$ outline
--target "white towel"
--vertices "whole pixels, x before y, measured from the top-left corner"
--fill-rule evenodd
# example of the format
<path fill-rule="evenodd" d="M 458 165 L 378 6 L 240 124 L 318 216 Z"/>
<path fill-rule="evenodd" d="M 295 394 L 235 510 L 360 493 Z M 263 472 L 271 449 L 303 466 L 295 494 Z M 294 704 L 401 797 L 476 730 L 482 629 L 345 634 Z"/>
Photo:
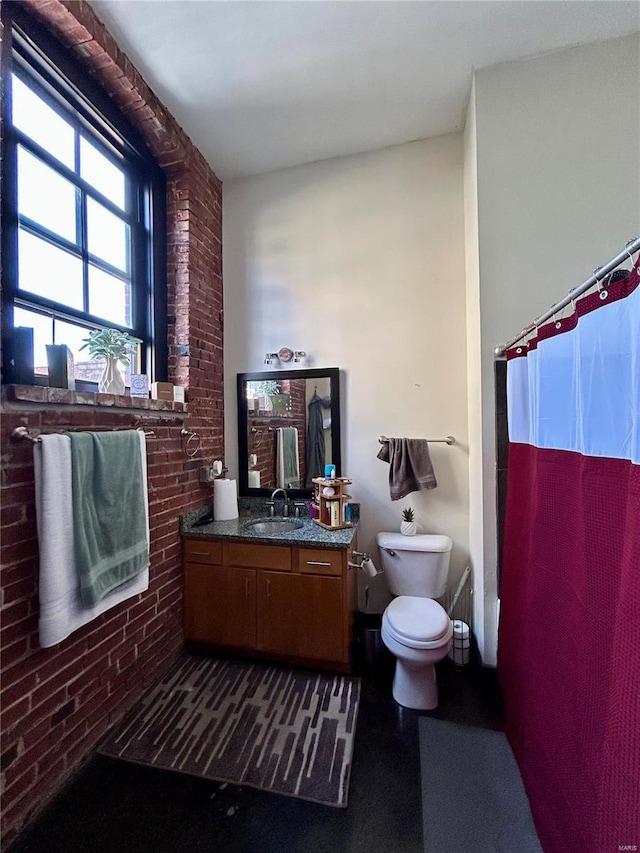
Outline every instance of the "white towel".
<path fill-rule="evenodd" d="M 39 582 L 40 615 L 39 624 L 40 646 L 45 647 L 56 645 L 78 629 L 112 607 L 146 590 L 149 585 L 149 567 L 145 569 L 132 581 L 109 594 L 94 607 L 84 608 L 81 603 L 74 554 L 72 495 L 71 488 L 71 442 L 67 435 L 41 435 L 41 441 L 34 445 L 36 508 L 40 559 Z M 142 459 L 142 470 L 146 473 L 146 448 L 144 432 L 140 431 L 140 443 Z M 147 534 L 149 538 L 148 498 L 146 475 L 144 481 Z"/>

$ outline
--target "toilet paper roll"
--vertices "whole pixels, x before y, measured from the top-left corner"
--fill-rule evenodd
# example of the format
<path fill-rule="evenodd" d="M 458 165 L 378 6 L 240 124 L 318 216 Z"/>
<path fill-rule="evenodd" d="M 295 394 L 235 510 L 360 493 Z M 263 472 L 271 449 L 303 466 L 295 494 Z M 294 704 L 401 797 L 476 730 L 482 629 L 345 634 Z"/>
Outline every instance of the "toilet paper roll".
<path fill-rule="evenodd" d="M 362 562 L 361 569 L 370 577 L 374 577 L 378 574 L 378 570 L 371 559 Z"/>
<path fill-rule="evenodd" d="M 470 659 L 470 629 L 468 624 L 460 620 L 453 620 L 453 632 L 452 645 L 448 655 L 449 659 L 457 666 L 463 666 L 468 664 Z"/>
<path fill-rule="evenodd" d="M 260 471 L 250 470 L 248 473 L 248 488 L 260 488 Z"/>
<path fill-rule="evenodd" d="M 469 625 L 461 620 L 453 620 L 453 634 L 454 638 L 463 638 L 468 639 L 470 632 Z"/>
<path fill-rule="evenodd" d="M 452 647 L 448 653 L 448 657 L 456 666 L 464 666 L 468 664 L 470 659 L 470 649 L 468 648 L 463 649 Z"/>
<path fill-rule="evenodd" d="M 218 479 L 214 481 L 214 504 L 213 508 L 215 521 L 228 520 L 238 518 L 237 484 L 236 480 L 230 479 Z"/>

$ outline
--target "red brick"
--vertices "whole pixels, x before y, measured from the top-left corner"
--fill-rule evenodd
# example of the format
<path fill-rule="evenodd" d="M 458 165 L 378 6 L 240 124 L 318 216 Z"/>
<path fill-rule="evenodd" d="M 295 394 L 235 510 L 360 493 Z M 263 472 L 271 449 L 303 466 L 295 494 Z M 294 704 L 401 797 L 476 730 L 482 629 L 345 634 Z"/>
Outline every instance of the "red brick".
<path fill-rule="evenodd" d="M 7 707 L 3 704 L 1 713 L 2 725 L 2 730 L 3 734 L 10 732 L 18 721 L 23 719 L 25 715 L 29 710 L 30 706 L 30 695 L 25 695 L 11 707 Z"/>
<path fill-rule="evenodd" d="M 170 359 L 170 379 L 188 388 L 189 424 L 202 435 L 202 456 L 187 462 L 180 432 L 186 410 L 184 405 L 41 388 L 7 389 L 12 410 L 5 413 L 2 441 L 13 426 L 24 425 L 31 429 L 133 426 L 143 408 L 158 419 L 155 438 L 149 440 L 149 482 L 153 564 L 151 590 L 77 631 L 53 649 L 43 650 L 37 646 L 37 599 L 35 595 L 37 544 L 23 523 L 35 521 L 32 452 L 29 444 L 7 446 L 3 495 L 3 545 L 11 562 L 1 572 L 8 623 L 3 621 L 1 640 L 6 645 L 7 695 L 14 700 L 3 715 L 9 740 L 24 732 L 35 751 L 39 748 L 37 734 L 50 725 L 52 716 L 74 698 L 77 708 L 55 728 L 64 730 L 59 761 L 42 751 L 36 779 L 20 754 L 11 763 L 13 785 L 4 800 L 4 831 L 6 837 L 30 815 L 35 797 L 42 801 L 59 789 L 76 765 L 89 753 L 102 733 L 173 663 L 181 645 L 182 591 L 181 550 L 177 523 L 179 514 L 211 500 L 209 492 L 196 481 L 200 458 L 224 455 L 224 426 L 222 369 L 221 184 L 176 122 L 153 95 L 129 60 L 124 56 L 86 2 L 26 0 L 23 5 L 83 55 L 97 82 L 101 80 L 139 128 L 167 173 L 169 347 L 186 342 L 193 348 L 189 356 Z"/>

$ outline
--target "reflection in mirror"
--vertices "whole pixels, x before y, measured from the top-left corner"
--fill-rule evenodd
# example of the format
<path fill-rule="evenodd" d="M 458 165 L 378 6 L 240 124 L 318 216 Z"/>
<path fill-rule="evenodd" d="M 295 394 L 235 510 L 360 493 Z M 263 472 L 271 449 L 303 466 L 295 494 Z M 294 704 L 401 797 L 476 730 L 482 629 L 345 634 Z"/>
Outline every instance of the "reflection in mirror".
<path fill-rule="evenodd" d="M 286 488 L 294 497 L 310 496 L 313 488 L 312 478 L 323 476 L 325 463 L 336 464 L 336 473 L 340 473 L 339 371 L 336 367 L 310 370 L 274 371 L 238 375 L 239 488 L 241 495 L 268 495 L 276 488 Z"/>

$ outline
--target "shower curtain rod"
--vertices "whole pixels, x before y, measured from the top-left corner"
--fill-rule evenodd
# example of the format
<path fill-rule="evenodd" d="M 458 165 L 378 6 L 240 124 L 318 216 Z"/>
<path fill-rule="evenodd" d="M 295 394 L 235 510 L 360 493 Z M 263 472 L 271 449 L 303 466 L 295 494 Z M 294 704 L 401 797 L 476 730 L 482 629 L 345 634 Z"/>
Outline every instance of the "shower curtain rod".
<path fill-rule="evenodd" d="M 581 284 L 569 292 L 566 296 L 537 318 L 516 336 L 506 343 L 495 348 L 495 356 L 501 356 L 511 347 L 536 328 L 541 325 L 563 308 L 605 277 L 627 259 L 632 259 L 633 254 L 640 250 L 640 236 L 626 243 L 624 250 L 603 266 L 596 268 L 591 276 Z"/>

